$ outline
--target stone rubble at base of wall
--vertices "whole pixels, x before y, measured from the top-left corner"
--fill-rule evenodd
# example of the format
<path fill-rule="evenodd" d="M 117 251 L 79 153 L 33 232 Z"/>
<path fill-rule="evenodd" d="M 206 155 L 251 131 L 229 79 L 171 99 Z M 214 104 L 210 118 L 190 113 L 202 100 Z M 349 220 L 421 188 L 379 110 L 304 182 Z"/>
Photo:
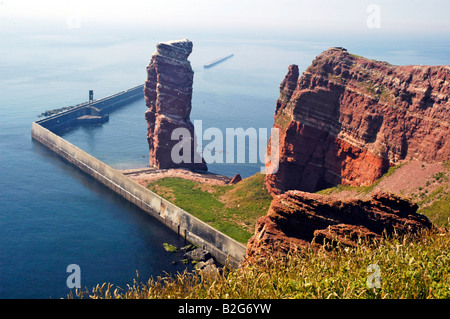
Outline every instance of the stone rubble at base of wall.
<path fill-rule="evenodd" d="M 70 143 L 39 124 L 37 121 L 32 124 L 32 138 L 41 143 L 86 173 L 93 177 L 124 198 L 154 217 L 190 242 L 211 252 L 218 262 L 222 264 L 227 264 L 233 267 L 238 267 L 244 258 L 247 247 L 217 230 L 146 188 L 130 179 L 121 173 Z"/>

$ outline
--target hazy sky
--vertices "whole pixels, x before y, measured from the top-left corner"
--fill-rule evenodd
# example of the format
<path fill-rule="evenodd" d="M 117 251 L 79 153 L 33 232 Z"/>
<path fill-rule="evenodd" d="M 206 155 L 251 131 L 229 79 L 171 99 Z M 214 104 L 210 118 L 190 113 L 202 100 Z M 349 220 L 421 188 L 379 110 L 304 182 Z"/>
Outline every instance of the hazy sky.
<path fill-rule="evenodd" d="M 82 0 L 0 0 L 0 27 L 5 27 L 5 21 L 21 21 L 41 19 L 52 22 L 68 23 L 71 27 L 79 23 L 87 24 L 132 25 L 141 26 L 168 25 L 181 28 L 198 26 L 211 28 L 218 27 L 256 28 L 279 28 L 318 29 L 328 31 L 351 30 L 355 31 L 367 29 L 367 19 L 373 19 L 370 14 L 377 14 L 379 30 L 388 32 L 401 31 L 450 32 L 450 0 L 304 0 L 138 0 L 110 0 L 106 1 Z M 376 5 L 378 13 L 370 10 L 372 4 Z"/>

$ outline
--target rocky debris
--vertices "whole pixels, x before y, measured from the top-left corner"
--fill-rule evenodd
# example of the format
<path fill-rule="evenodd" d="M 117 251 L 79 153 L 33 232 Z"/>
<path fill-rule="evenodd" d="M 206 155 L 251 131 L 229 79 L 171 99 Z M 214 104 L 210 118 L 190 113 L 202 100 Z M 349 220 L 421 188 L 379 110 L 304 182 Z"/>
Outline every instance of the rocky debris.
<path fill-rule="evenodd" d="M 342 245 L 355 246 L 360 241 L 380 239 L 385 235 L 413 233 L 423 229 L 430 229 L 434 226 L 426 217 L 416 212 L 418 206 L 410 201 L 390 194 L 380 192 L 373 194 L 369 200 L 353 199 L 340 200 L 330 196 L 298 191 L 289 191 L 275 197 L 270 207 L 267 215 L 258 219 L 254 235 L 247 243 L 247 261 L 257 256 L 272 254 L 285 254 L 293 249 L 316 248 L 325 243 L 335 244 L 338 240 Z"/>
<path fill-rule="evenodd" d="M 213 257 L 212 256 L 210 252 L 201 248 L 196 248 L 196 249 L 189 251 L 184 254 L 184 258 L 187 259 L 197 261 L 206 261 Z"/>
<path fill-rule="evenodd" d="M 242 180 L 242 176 L 241 178 L 240 174 L 236 174 L 230 181 L 229 184 L 235 184 L 241 181 Z"/>
<path fill-rule="evenodd" d="M 280 143 L 279 170 L 266 176 L 266 188 L 274 195 L 290 190 L 299 190 L 312 192 L 339 184 L 359 186 L 371 184 L 391 167 L 407 160 L 417 160 L 430 163 L 448 160 L 450 156 L 450 100 L 450 66 L 397 66 L 351 54 L 342 48 L 330 48 L 318 56 L 301 76 L 296 65 L 291 65 L 280 87 L 280 94 L 276 106 L 274 127 L 279 129 Z"/>
<path fill-rule="evenodd" d="M 192 244 L 188 244 L 180 248 L 181 251 L 185 251 L 186 252 L 196 249 L 196 246 Z"/>
<path fill-rule="evenodd" d="M 206 171 L 207 167 L 204 160 L 196 150 L 196 139 L 194 133 L 194 127 L 190 119 L 193 79 L 194 73 L 189 62 L 188 57 L 192 51 L 193 43 L 186 39 L 174 41 L 157 43 L 157 50 L 152 56 L 150 63 L 147 68 L 147 77 L 144 88 L 145 101 L 148 108 L 145 114 L 147 125 L 147 140 L 149 145 L 150 155 L 149 163 L 151 167 L 162 168 L 183 168 Z M 183 156 L 183 160 L 180 164 L 172 159 L 171 152 L 175 145 L 179 144 L 182 139 L 184 148 L 179 153 Z M 173 130 L 183 128 L 189 133 L 177 140 L 172 140 Z"/>
<path fill-rule="evenodd" d="M 221 274 L 223 270 L 222 267 L 218 267 L 215 262 L 213 258 L 211 258 L 205 261 L 201 261 L 195 264 L 195 270 L 200 271 L 204 274 L 206 274 L 214 276 Z"/>
<path fill-rule="evenodd" d="M 214 276 L 218 275 L 222 273 L 222 268 L 217 266 L 216 262 L 209 251 L 205 250 L 201 248 L 196 248 L 189 251 L 184 254 L 185 261 L 190 261 L 196 266 L 194 266 L 197 271 L 201 271 L 202 273 Z"/>
<path fill-rule="evenodd" d="M 185 264 L 189 263 L 193 264 L 196 270 L 200 270 L 204 273 L 212 274 L 213 275 L 221 273 L 222 269 L 216 265 L 216 261 L 209 251 L 199 248 L 192 244 L 188 244 L 179 248 L 171 244 L 165 243 L 164 242 L 163 246 L 166 251 L 170 253 L 176 253 L 180 257 L 182 256 L 181 262 Z M 172 261 L 172 264 L 177 264 L 177 261 Z"/>
<path fill-rule="evenodd" d="M 215 259 L 211 258 L 205 261 L 201 261 L 196 264 L 195 268 L 199 270 L 204 270 L 208 268 L 206 267 L 210 267 L 213 268 L 211 266 L 215 264 L 214 260 Z"/>

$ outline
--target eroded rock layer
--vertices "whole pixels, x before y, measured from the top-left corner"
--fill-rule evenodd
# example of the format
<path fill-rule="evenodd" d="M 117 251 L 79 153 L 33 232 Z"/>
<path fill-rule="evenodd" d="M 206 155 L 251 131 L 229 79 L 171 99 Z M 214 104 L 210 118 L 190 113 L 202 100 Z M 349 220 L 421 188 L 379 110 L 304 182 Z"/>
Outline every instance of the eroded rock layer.
<path fill-rule="evenodd" d="M 339 241 L 341 245 L 354 246 L 360 241 L 379 239 L 384 235 L 413 233 L 423 229 L 429 229 L 433 227 L 428 218 L 416 212 L 418 206 L 408 200 L 386 193 L 376 193 L 368 200 L 351 199 L 339 200 L 334 197 L 299 191 L 288 191 L 283 194 L 275 196 L 272 202 L 267 215 L 258 219 L 254 236 L 247 243 L 247 260 L 251 261 L 255 257 L 262 256 L 284 254 L 295 249 L 307 248 Z"/>
<path fill-rule="evenodd" d="M 184 168 L 207 171 L 206 161 L 196 152 L 196 142 L 194 132 L 194 127 L 190 119 L 193 79 L 194 73 L 189 62 L 188 57 L 192 51 L 193 43 L 185 39 L 174 41 L 157 43 L 157 50 L 152 56 L 151 61 L 147 69 L 147 77 L 144 88 L 145 101 L 148 108 L 145 114 L 147 125 L 147 137 L 150 153 L 149 166 L 163 169 L 170 168 Z M 180 140 L 172 139 L 173 130 L 180 128 L 187 129 L 179 132 L 186 132 L 190 134 L 183 134 L 183 144 L 179 144 Z M 184 147 L 176 147 L 178 157 L 184 160 L 173 159 L 172 152 L 177 144 Z"/>
<path fill-rule="evenodd" d="M 280 94 L 276 107 L 274 128 L 280 129 L 280 147 L 279 168 L 276 173 L 267 175 L 266 186 L 273 195 L 296 189 L 311 192 L 339 184 L 360 185 L 369 185 L 386 172 L 388 168 L 405 160 L 414 159 L 429 162 L 444 161 L 450 159 L 450 101 L 450 66 L 397 66 L 360 57 L 349 53 L 344 48 L 330 48 L 317 57 L 299 79 L 299 68 L 292 64 L 280 86 Z"/>

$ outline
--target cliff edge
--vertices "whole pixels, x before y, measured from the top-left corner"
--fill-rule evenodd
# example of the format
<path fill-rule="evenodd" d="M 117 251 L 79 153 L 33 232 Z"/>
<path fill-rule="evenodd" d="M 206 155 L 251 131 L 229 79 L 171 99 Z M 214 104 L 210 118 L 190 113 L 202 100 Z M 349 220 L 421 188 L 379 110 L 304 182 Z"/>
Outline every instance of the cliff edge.
<path fill-rule="evenodd" d="M 342 245 L 353 247 L 362 242 L 380 240 L 384 235 L 415 233 L 434 227 L 427 217 L 417 213 L 417 205 L 410 201 L 388 193 L 379 192 L 374 194 L 368 200 L 352 199 L 341 200 L 331 196 L 315 194 L 298 191 L 289 191 L 275 197 L 272 202 L 267 215 L 259 218 L 257 222 L 254 236 L 248 241 L 246 257 L 249 262 L 258 257 L 263 257 L 273 254 L 285 255 L 294 249 L 317 248 L 324 243 L 334 244 L 338 242 Z"/>

